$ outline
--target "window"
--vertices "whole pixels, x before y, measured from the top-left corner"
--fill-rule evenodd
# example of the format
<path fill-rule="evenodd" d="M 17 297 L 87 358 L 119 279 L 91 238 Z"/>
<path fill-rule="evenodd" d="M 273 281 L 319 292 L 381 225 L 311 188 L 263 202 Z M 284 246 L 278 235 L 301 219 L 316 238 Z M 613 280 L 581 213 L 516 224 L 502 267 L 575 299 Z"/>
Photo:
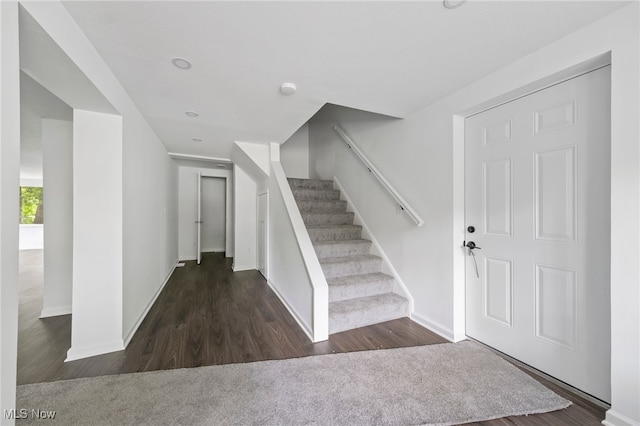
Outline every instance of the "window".
<path fill-rule="evenodd" d="M 20 215 L 20 224 L 43 224 L 43 187 L 20 187 L 20 204 L 21 208 Z"/>

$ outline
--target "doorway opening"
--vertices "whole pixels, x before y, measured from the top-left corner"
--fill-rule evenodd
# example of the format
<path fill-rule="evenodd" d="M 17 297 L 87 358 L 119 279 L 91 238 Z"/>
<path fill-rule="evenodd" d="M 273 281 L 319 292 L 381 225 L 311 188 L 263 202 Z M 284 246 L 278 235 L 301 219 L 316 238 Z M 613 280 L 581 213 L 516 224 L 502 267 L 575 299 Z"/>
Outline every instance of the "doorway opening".
<path fill-rule="evenodd" d="M 226 244 L 226 178 L 207 176 L 201 174 L 199 177 L 200 181 L 199 188 L 199 201 L 198 236 L 199 244 L 198 263 L 200 263 L 201 253 L 206 252 L 225 252 Z"/>

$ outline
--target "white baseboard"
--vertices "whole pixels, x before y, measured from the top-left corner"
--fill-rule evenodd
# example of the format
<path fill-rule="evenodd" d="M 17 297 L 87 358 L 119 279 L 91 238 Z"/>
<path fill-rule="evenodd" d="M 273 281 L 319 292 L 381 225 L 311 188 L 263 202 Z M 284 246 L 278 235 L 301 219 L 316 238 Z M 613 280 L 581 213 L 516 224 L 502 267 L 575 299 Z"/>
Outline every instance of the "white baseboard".
<path fill-rule="evenodd" d="M 117 341 L 94 346 L 80 347 L 72 347 L 68 350 L 67 355 L 65 362 L 67 362 L 104 354 L 117 351 L 124 350 L 125 347 L 122 340 Z"/>
<path fill-rule="evenodd" d="M 608 426 L 640 426 L 640 422 L 632 419 L 619 413 L 612 409 L 609 409 L 606 413 L 606 417 L 601 423 Z"/>
<path fill-rule="evenodd" d="M 285 307 L 296 321 L 301 328 L 311 341 L 313 342 L 313 334 L 310 328 L 303 322 L 301 318 L 297 312 L 287 301 L 282 295 L 271 281 L 267 281 L 268 285 L 274 292 Z"/>
<path fill-rule="evenodd" d="M 39 318 L 46 318 L 64 315 L 72 314 L 72 308 L 71 304 L 66 306 L 53 307 L 43 308 Z"/>
<path fill-rule="evenodd" d="M 416 313 L 412 313 L 410 317 L 413 321 L 419 324 L 433 332 L 437 334 L 451 342 L 454 342 L 454 334 L 452 330 L 436 322 L 426 318 Z"/>
<path fill-rule="evenodd" d="M 173 266 L 171 270 L 168 274 L 165 279 L 152 298 L 134 325 L 124 338 L 124 348 L 126 348 L 135 334 L 140 325 L 147 315 L 149 311 L 156 301 L 158 297 L 168 282 L 174 271 L 179 261 L 176 261 Z"/>
<path fill-rule="evenodd" d="M 235 263 L 232 267 L 233 272 L 238 272 L 242 271 L 255 270 L 257 269 L 256 265 L 235 265 Z"/>
<path fill-rule="evenodd" d="M 411 314 L 414 310 L 414 300 L 412 296 L 399 274 L 394 267 L 373 234 L 364 221 L 361 214 L 359 212 L 337 177 L 333 176 L 333 181 L 346 201 L 349 209 L 354 213 L 355 219 L 355 223 L 362 226 L 364 236 L 372 241 L 372 248 L 376 255 L 382 258 L 382 272 L 386 273 L 394 277 L 396 285 L 399 287 L 400 294 L 409 300 L 409 311 Z"/>

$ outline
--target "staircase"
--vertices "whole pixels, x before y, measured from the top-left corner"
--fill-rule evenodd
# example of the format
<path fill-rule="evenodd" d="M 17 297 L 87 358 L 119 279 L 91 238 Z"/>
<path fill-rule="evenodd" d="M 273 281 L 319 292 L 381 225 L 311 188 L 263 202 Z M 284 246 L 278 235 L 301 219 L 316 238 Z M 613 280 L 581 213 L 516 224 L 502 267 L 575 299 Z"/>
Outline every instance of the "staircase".
<path fill-rule="evenodd" d="M 354 213 L 346 211 L 346 201 L 340 200 L 340 191 L 333 189 L 333 182 L 327 180 L 288 179 L 289 183 L 321 265 L 329 287 L 329 334 L 408 316 L 409 304 L 407 299 L 393 292 L 394 278 L 381 272 L 382 258 L 370 254 L 371 241 L 362 239 L 362 227 L 354 224 Z"/>

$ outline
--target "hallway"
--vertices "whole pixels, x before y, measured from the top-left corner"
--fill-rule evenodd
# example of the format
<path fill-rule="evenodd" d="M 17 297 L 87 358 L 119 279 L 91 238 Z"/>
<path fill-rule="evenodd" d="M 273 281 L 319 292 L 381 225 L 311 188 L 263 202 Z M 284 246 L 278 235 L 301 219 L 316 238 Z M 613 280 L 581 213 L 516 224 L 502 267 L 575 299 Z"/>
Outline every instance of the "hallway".
<path fill-rule="evenodd" d="M 406 318 L 332 335 L 328 341 L 312 344 L 257 271 L 232 273 L 231 260 L 220 253 L 206 253 L 200 266 L 193 261 L 176 270 L 140 327 L 126 350 L 66 363 L 64 361 L 70 343 L 71 315 L 38 320 L 42 302 L 42 250 L 20 251 L 21 273 L 18 360 L 18 385 L 24 384 L 95 376 L 288 358 L 335 353 L 445 343 L 444 339 Z M 529 425 L 556 424 L 597 425 L 604 416 L 604 410 L 537 376 L 538 380 L 573 403 L 568 409 L 545 414 L 507 418 L 481 423 L 489 425 Z"/>
<path fill-rule="evenodd" d="M 18 384 L 23 384 L 104 375 L 288 358 L 324 354 L 442 343 L 447 341 L 406 318 L 331 336 L 329 341 L 312 344 L 258 272 L 251 271 L 232 273 L 231 258 L 225 258 L 223 253 L 205 253 L 200 267 L 193 261 L 176 270 L 128 346 L 126 350 L 65 363 L 66 352 L 70 344 L 71 315 L 38 319 L 42 303 L 41 270 L 42 250 L 20 251 L 21 261 L 20 314 L 18 360 Z"/>

